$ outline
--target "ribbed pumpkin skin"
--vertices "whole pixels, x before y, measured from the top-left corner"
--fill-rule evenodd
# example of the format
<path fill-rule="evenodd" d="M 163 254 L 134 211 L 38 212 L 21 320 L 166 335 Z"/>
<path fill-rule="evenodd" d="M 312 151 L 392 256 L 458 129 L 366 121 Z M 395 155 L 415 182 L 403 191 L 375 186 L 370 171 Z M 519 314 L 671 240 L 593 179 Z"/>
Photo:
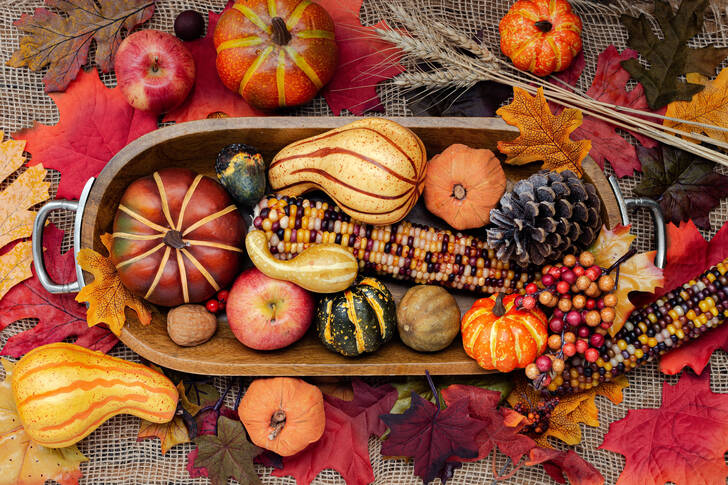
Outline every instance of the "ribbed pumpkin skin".
<path fill-rule="evenodd" d="M 323 7 L 308 0 L 237 0 L 232 7 L 222 14 L 214 30 L 213 41 L 217 52 L 216 65 L 219 76 L 226 87 L 240 94 L 251 105 L 263 109 L 300 105 L 309 101 L 333 77 L 337 60 L 337 48 L 334 36 L 334 22 Z M 273 40 L 273 20 L 276 16 L 285 22 L 292 39 L 286 44 L 280 45 Z"/>
<path fill-rule="evenodd" d="M 320 189 L 327 193 L 345 213 L 363 222 L 374 224 L 391 224 L 402 220 L 410 211 L 423 191 L 427 165 L 427 155 L 422 141 L 410 130 L 393 121 L 380 118 L 367 118 L 291 144 L 282 149 L 274 158 L 269 167 L 268 176 L 271 187 L 279 195 L 298 196 L 308 191 Z"/>
<path fill-rule="evenodd" d="M 113 242 L 110 256 L 118 271 L 123 284 L 133 292 L 153 303 L 166 306 L 176 306 L 184 303 L 199 302 L 209 298 L 217 291 L 231 283 L 239 271 L 242 257 L 242 245 L 246 230 L 245 224 L 229 195 L 219 183 L 209 177 L 198 175 L 188 169 L 170 168 L 137 180 L 129 186 L 122 197 L 113 226 Z M 173 228 L 181 234 L 184 247 L 178 248 L 166 242 L 165 234 Z M 208 222 L 194 227 L 208 217 Z"/>
<path fill-rule="evenodd" d="M 464 348 L 467 355 L 474 359 L 485 369 L 509 372 L 517 368 L 523 368 L 544 352 L 547 344 L 547 320 L 545 314 L 537 308 L 531 311 L 515 309 L 514 301 L 518 295 L 505 296 L 502 301 L 506 311 L 503 316 L 497 317 L 493 312 L 497 296 L 493 295 L 489 298 L 478 299 L 463 317 L 461 323 L 461 330 Z"/>
<path fill-rule="evenodd" d="M 334 352 L 351 357 L 367 352 L 373 352 L 392 339 L 397 327 L 396 308 L 392 295 L 386 287 L 376 279 L 367 277 L 360 280 L 344 292 L 323 296 L 319 302 L 315 316 L 318 334 L 325 347 Z"/>
<path fill-rule="evenodd" d="M 66 447 L 76 443 L 88 435 L 105 421 L 118 414 L 131 414 L 154 423 L 166 423 L 174 417 L 178 399 L 178 392 L 173 383 L 163 375 L 150 368 L 67 343 L 55 343 L 36 348 L 28 353 L 16 364 L 12 377 L 12 390 L 17 409 L 25 430 L 34 441 L 41 445 L 52 448 Z"/>
<path fill-rule="evenodd" d="M 565 0 L 518 0 L 501 20 L 499 26 L 501 41 L 501 49 L 512 61 L 517 68 L 542 76 L 567 69 L 582 47 L 581 35 L 582 23 L 580 19 L 571 9 L 571 5 Z M 548 32 L 541 31 L 535 23 L 546 21 L 552 25 Z"/>

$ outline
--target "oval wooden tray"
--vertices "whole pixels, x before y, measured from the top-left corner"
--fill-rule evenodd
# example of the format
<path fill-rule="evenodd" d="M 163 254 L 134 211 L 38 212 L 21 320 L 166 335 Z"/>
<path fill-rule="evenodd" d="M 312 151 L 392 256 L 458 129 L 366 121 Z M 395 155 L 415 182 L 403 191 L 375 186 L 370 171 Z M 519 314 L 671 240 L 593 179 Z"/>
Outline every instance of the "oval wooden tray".
<path fill-rule="evenodd" d="M 142 326 L 133 312 L 127 310 L 127 322 L 120 339 L 141 356 L 162 366 L 189 373 L 213 375 L 361 375 L 416 375 L 428 370 L 433 374 L 476 374 L 485 372 L 465 354 L 458 337 L 448 349 L 432 354 L 414 352 L 395 339 L 374 354 L 352 359 L 330 352 L 321 345 L 312 331 L 297 343 L 279 351 L 261 352 L 248 349 L 236 340 L 226 323 L 220 323 L 216 335 L 204 345 L 186 348 L 175 345 L 166 334 L 166 309 L 155 308 L 151 325 Z M 286 144 L 352 122 L 353 118 L 329 117 L 266 117 L 213 119 L 178 124 L 157 130 L 134 141 L 113 157 L 94 183 L 82 215 L 81 247 L 91 248 L 104 253 L 98 235 L 111 231 L 114 215 L 122 194 L 130 182 L 164 167 L 181 166 L 215 177 L 214 162 L 217 152 L 228 143 L 241 142 L 256 146 L 268 161 Z M 412 129 L 423 141 L 430 157 L 453 143 L 462 143 L 474 147 L 496 150 L 497 141 L 514 139 L 518 131 L 498 118 L 397 118 L 398 122 Z M 620 222 L 616 200 L 601 170 L 590 158 L 583 162 L 585 180 L 594 183 L 603 202 L 603 218 L 610 228 Z M 528 176 L 539 168 L 537 163 L 522 167 L 503 165 L 510 183 Z M 438 226 L 443 225 L 420 206 L 406 219 Z M 466 311 L 475 299 L 476 295 L 455 295 L 462 311 Z M 406 285 L 387 282 L 397 301 L 405 293 Z"/>

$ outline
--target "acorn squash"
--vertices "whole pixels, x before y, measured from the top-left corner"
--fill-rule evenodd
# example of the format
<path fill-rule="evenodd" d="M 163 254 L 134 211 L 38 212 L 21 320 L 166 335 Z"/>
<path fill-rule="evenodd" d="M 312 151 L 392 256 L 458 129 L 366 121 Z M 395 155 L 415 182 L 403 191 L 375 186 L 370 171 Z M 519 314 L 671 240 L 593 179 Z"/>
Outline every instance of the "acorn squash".
<path fill-rule="evenodd" d="M 235 202 L 243 206 L 251 206 L 257 203 L 265 193 L 266 183 L 266 165 L 262 156 L 254 147 L 240 143 L 236 143 L 224 147 L 217 155 L 215 166 L 217 176 L 219 180 L 232 196 Z"/>
<path fill-rule="evenodd" d="M 323 296 L 319 302 L 315 316 L 318 334 L 322 342 L 329 350 L 351 357 L 360 355 L 366 352 L 373 352 L 392 339 L 397 327 L 396 308 L 393 297 L 385 285 L 375 278 L 367 277 L 360 279 L 346 291 Z"/>

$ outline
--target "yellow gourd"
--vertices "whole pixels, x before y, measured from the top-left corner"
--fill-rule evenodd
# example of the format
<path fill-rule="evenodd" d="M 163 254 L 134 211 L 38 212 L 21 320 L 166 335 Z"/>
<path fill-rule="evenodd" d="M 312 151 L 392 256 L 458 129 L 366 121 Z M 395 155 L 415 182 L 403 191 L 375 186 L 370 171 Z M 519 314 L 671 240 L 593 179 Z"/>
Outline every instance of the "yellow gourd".
<path fill-rule="evenodd" d="M 276 259 L 270 252 L 265 232 L 260 230 L 249 231 L 246 237 L 246 248 L 248 255 L 256 268 L 269 277 L 294 283 L 303 288 L 316 293 L 331 293 L 345 290 L 353 283 L 356 278 L 358 270 L 358 262 L 351 252 L 339 245 L 331 243 L 316 244 L 309 247 L 292 259 L 285 261 Z"/>
<path fill-rule="evenodd" d="M 35 442 L 48 448 L 59 448 L 69 446 L 76 443 L 88 435 L 104 422 L 117 414 L 131 414 L 155 423 L 168 422 L 173 418 L 177 407 L 178 393 L 173 383 L 162 374 L 146 366 L 116 358 L 72 344 L 64 343 L 55 343 L 42 346 L 30 351 L 17 363 L 11 378 L 13 395 L 24 429 Z"/>

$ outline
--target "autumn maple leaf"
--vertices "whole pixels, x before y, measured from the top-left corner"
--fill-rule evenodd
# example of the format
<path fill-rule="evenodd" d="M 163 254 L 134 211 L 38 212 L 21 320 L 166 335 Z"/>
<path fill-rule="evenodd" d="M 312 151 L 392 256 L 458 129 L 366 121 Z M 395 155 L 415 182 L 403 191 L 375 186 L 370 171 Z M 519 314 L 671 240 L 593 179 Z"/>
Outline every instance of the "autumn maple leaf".
<path fill-rule="evenodd" d="M 525 464 L 529 467 L 540 463 L 549 476 L 559 483 L 567 483 L 564 479 L 564 474 L 568 479 L 571 484 L 585 485 L 603 485 L 604 479 L 600 472 L 592 465 L 579 456 L 574 450 L 562 451 L 556 450 L 549 448 L 536 447 L 530 451 L 528 460 Z"/>
<path fill-rule="evenodd" d="M 230 419 L 224 416 L 219 416 L 217 423 L 217 433 L 213 435 L 198 435 L 194 440 L 197 445 L 197 455 L 193 462 L 196 468 L 204 467 L 207 471 L 208 476 L 212 485 L 225 485 L 230 477 L 234 478 L 242 485 L 255 485 L 262 484 L 254 468 L 253 461 L 254 456 L 258 454 L 258 448 L 248 441 L 242 423 L 238 420 Z"/>
<path fill-rule="evenodd" d="M 97 176 L 107 163 L 119 150 L 138 137 L 157 128 L 156 115 L 133 109 L 128 103 L 118 87 L 113 89 L 106 88 L 99 78 L 98 71 L 80 72 L 77 78 L 64 93 L 55 93 L 50 95 L 58 107 L 61 122 L 52 126 L 35 123 L 33 127 L 14 134 L 15 138 L 27 141 L 27 149 L 33 156 L 28 165 L 33 166 L 42 162 L 46 169 L 56 169 L 62 174 L 56 197 L 71 199 L 78 198 L 88 178 Z"/>
<path fill-rule="evenodd" d="M 582 161 L 590 151 L 592 141 L 586 140 L 574 141 L 570 139 L 571 133 L 582 124 L 582 111 L 567 107 L 557 115 L 553 115 L 543 93 L 543 89 L 539 88 L 536 96 L 532 97 L 523 89 L 514 86 L 514 98 L 510 105 L 499 108 L 497 112 L 507 123 L 519 127 L 520 136 L 511 142 L 498 141 L 498 149 L 508 156 L 506 163 L 517 165 L 543 160 L 543 169 L 560 171 L 571 170 L 580 176 L 583 172 L 581 165 Z"/>
<path fill-rule="evenodd" d="M 611 424 L 600 448 L 623 454 L 627 460 L 616 485 L 640 484 L 645 485 L 661 485 L 669 481 L 681 485 L 724 484 L 728 475 L 728 468 L 723 457 L 728 449 L 728 394 L 713 393 L 710 389 L 710 372 L 704 372 L 699 378 L 686 371 L 676 385 L 664 382 L 661 408 L 629 410 L 625 418 Z"/>

